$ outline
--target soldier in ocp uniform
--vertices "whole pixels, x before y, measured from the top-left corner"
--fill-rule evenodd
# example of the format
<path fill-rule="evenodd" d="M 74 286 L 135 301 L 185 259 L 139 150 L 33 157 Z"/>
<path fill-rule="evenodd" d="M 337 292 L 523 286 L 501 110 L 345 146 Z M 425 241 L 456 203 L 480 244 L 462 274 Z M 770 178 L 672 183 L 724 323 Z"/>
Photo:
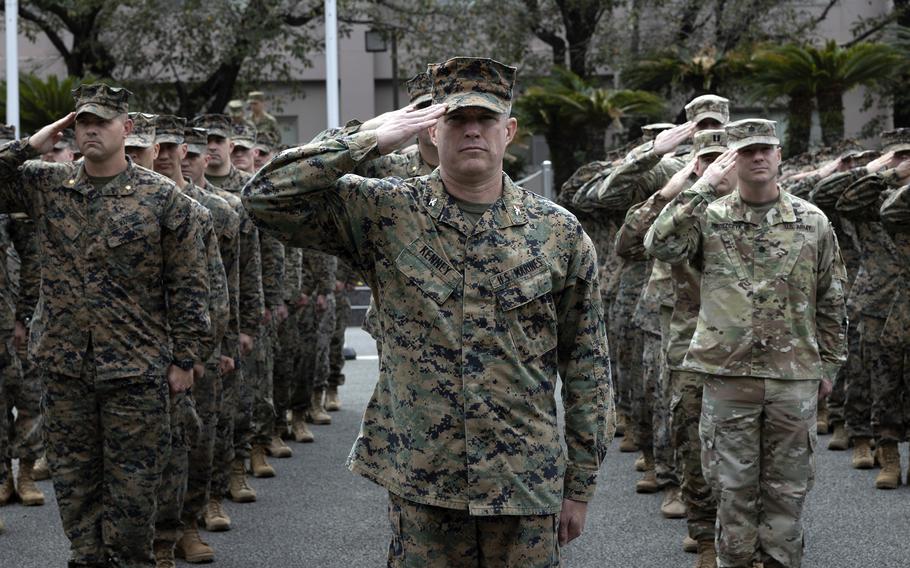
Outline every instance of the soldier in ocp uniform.
<path fill-rule="evenodd" d="M 193 216 L 193 205 L 169 179 L 135 166 L 125 155 L 124 143 L 133 123 L 127 116 L 128 91 L 103 85 L 83 85 L 74 91 L 76 111 L 27 138 L 0 148 L 0 207 L 7 211 L 24 211 L 39 221 L 38 238 L 45 261 L 40 298 L 31 327 L 30 357 L 47 371 L 46 426 L 47 454 L 65 532 L 70 541 L 70 566 L 154 566 L 152 544 L 157 484 L 168 445 L 169 397 L 192 386 L 194 364 L 200 360 L 199 338 L 209 334 L 208 295 L 205 255 Z M 85 160 L 79 164 L 50 164 L 30 160 L 51 149 L 65 128 L 75 123 L 76 139 Z"/>
<path fill-rule="evenodd" d="M 653 225 L 648 248 L 656 258 L 672 263 L 702 258 L 701 305 L 697 324 L 682 367 L 704 375 L 703 404 L 699 427 L 704 472 L 718 500 L 717 564 L 727 567 L 750 567 L 755 560 L 767 567 L 800 567 L 803 549 L 802 507 L 814 480 L 817 399 L 830 393 L 831 382 L 846 358 L 845 270 L 832 225 L 818 208 L 781 190 L 777 182 L 780 152 L 774 121 L 747 119 L 726 125 L 729 148 L 679 200 L 685 204 L 665 208 Z M 736 167 L 738 189 L 724 195 L 719 184 Z"/>
<path fill-rule="evenodd" d="M 349 460 L 350 469 L 387 488 L 393 537 L 389 550 L 389 566 L 437 566 L 506 563 L 528 567 L 559 566 L 559 549 L 582 532 L 587 504 L 594 492 L 599 468 L 613 434 L 614 416 L 608 354 L 594 247 L 573 216 L 554 204 L 517 187 L 502 172 L 502 157 L 518 126 L 509 116 L 515 69 L 487 59 L 456 58 L 432 67 L 434 106 L 405 111 L 376 130 L 286 151 L 257 173 L 244 190 L 245 203 L 260 224 L 278 232 L 290 243 L 338 255 L 362 271 L 375 291 L 385 338 L 381 376 Z M 372 179 L 338 173 L 392 151 L 428 127 L 440 153 L 440 167 L 427 177 Z M 555 420 L 557 367 L 562 380 L 568 456 L 564 456 Z"/>

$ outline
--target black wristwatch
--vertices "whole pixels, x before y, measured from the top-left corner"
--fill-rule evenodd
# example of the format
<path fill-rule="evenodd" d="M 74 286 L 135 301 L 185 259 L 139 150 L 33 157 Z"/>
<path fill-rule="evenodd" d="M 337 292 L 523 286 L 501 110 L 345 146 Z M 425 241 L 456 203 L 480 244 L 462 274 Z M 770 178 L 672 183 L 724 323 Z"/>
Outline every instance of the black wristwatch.
<path fill-rule="evenodd" d="M 178 360 L 173 360 L 173 364 L 185 371 L 189 371 L 193 369 L 194 363 L 193 359 L 182 359 Z"/>

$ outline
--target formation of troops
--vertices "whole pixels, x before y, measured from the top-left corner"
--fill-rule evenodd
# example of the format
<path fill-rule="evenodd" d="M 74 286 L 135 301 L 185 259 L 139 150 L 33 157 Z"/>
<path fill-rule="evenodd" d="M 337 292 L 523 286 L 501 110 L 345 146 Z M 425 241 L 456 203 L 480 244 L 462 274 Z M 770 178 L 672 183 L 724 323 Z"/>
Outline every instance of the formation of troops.
<path fill-rule="evenodd" d="M 279 131 L 260 91 L 227 106 L 229 113 L 186 118 L 129 112 L 127 90 L 87 84 L 74 91 L 76 112 L 19 141 L 8 130 L 0 150 L 0 204 L 6 261 L 2 265 L 3 422 L 0 502 L 44 503 L 35 481 L 51 475 L 73 566 L 172 567 L 175 559 L 209 563 L 216 555 L 199 533 L 231 528 L 222 500 L 256 501 L 246 475 L 275 476 L 267 457 L 290 457 L 286 440 L 314 441 L 307 423 L 328 424 L 338 407 L 348 283 L 363 279 L 374 293 L 364 328 L 377 340 L 381 371 L 347 466 L 389 491 L 389 566 L 559 566 L 561 548 L 582 534 L 601 465 L 616 432 L 623 452 L 640 452 L 638 493 L 663 492 L 662 515 L 688 520 L 683 548 L 696 554 L 695 567 L 799 567 L 803 550 L 802 508 L 814 481 L 818 434 L 832 431 L 829 450 L 853 450 L 855 468 L 879 468 L 874 486 L 891 490 L 903 482 L 898 444 L 906 439 L 907 405 L 904 365 L 910 317 L 903 267 L 910 250 L 910 128 L 882 133 L 881 151 L 851 143 L 782 162 L 775 122 L 758 118 L 730 121 L 730 100 L 703 95 L 686 104 L 687 123 L 647 125 L 640 141 L 579 169 L 562 187 L 557 204 L 517 187 L 502 171 L 502 159 L 519 126 L 510 113 L 517 70 L 489 59 L 458 57 L 430 66 L 408 83 L 409 107 L 325 131 L 298 148 L 281 149 Z M 557 421 L 557 394 L 565 415 Z"/>
<path fill-rule="evenodd" d="M 74 92 L 76 112 L 56 125 L 66 127 L 37 147 L 41 132 L 15 142 L 13 127 L 2 127 L 2 246 L 3 368 L 0 391 L 5 410 L 0 418 L 0 504 L 43 505 L 45 497 L 34 481 L 52 477 L 64 529 L 72 545 L 70 566 L 174 566 L 175 556 L 194 563 L 213 561 L 216 552 L 200 536 L 200 528 L 219 532 L 232 528 L 222 500 L 250 503 L 258 497 L 246 478 L 275 476 L 267 457 L 286 458 L 293 454 L 285 440 L 307 443 L 316 439 L 308 424 L 328 425 L 341 406 L 338 389 L 344 382 L 342 351 L 355 275 L 334 257 L 285 245 L 257 229 L 240 201 L 240 190 L 253 172 L 281 149 L 277 121 L 265 111 L 263 92 L 249 93 L 250 116 L 207 114 L 192 119 L 128 111 L 128 90 L 87 84 Z"/>

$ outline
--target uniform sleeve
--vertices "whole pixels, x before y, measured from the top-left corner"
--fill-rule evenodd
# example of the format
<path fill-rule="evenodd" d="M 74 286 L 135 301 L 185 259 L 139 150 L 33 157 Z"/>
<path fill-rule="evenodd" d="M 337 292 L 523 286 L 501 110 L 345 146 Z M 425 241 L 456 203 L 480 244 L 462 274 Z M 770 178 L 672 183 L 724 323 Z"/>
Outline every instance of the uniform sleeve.
<path fill-rule="evenodd" d="M 846 362 L 847 352 L 847 316 L 845 296 L 845 290 L 847 278 L 846 270 L 834 231 L 830 223 L 826 221 L 819 241 L 818 274 L 816 293 L 816 324 L 819 352 L 826 377 L 833 382 L 839 369 Z"/>
<path fill-rule="evenodd" d="M 662 261 L 673 264 L 692 259 L 698 254 L 701 244 L 701 233 L 700 220 L 709 204 L 717 198 L 716 190 L 706 182 L 699 180 L 688 189 L 676 196 L 660 213 L 646 234 L 644 244 L 649 254 Z"/>
<path fill-rule="evenodd" d="M 804 199 L 807 199 L 810 193 L 817 183 L 822 179 L 818 174 L 810 174 L 798 180 L 790 182 L 784 182 L 781 184 L 784 190 L 791 194 Z"/>
<path fill-rule="evenodd" d="M 880 217 L 886 229 L 891 233 L 899 233 L 910 232 L 910 185 L 907 185 L 894 192 L 885 199 L 880 209 Z"/>
<path fill-rule="evenodd" d="M 836 206 L 838 201 L 848 187 L 853 183 L 865 175 L 865 168 L 857 168 L 846 172 L 838 172 L 833 174 L 818 181 L 809 194 L 809 200 L 815 204 L 826 213 L 836 213 Z"/>
<path fill-rule="evenodd" d="M 162 227 L 163 278 L 167 294 L 168 308 L 167 315 L 175 360 L 188 360 L 203 362 L 199 340 L 211 334 L 208 306 L 210 298 L 206 252 L 200 232 L 202 228 L 194 217 L 192 201 L 174 188 L 170 199 L 165 209 Z"/>
<path fill-rule="evenodd" d="M 647 232 L 659 214 L 670 200 L 662 196 L 659 192 L 655 192 L 648 200 L 633 207 L 627 214 L 624 222 L 617 233 L 615 245 L 616 253 L 622 258 L 641 259 L 644 255 L 644 239 Z"/>
<path fill-rule="evenodd" d="M 32 319 L 40 291 L 41 269 L 37 235 L 34 221 L 29 218 L 12 218 L 10 224 L 10 235 L 14 246 L 20 258 L 20 276 L 19 293 L 16 308 L 16 320 L 26 323 Z"/>
<path fill-rule="evenodd" d="M 684 164 L 676 158 L 660 158 L 649 147 L 646 151 L 634 150 L 627 156 L 623 163 L 616 167 L 605 181 L 599 184 L 593 197 L 597 201 L 599 208 L 625 213 L 632 205 L 645 199 L 661 189 Z"/>
<path fill-rule="evenodd" d="M 325 295 L 333 294 L 337 276 L 338 266 L 338 260 L 335 256 L 319 253 L 315 253 L 311 259 L 311 263 L 314 279 L 314 293 Z"/>
<path fill-rule="evenodd" d="M 561 394 L 565 411 L 565 436 L 568 458 L 564 481 L 564 498 L 587 502 L 593 497 L 600 467 L 615 432 L 615 413 L 606 327 L 598 283 L 598 272 L 594 244 L 582 231 L 579 248 L 572 261 L 566 283 L 557 305 L 558 342 L 557 347 L 559 374 L 562 380 Z"/>
<path fill-rule="evenodd" d="M 878 221 L 882 192 L 889 186 L 881 174 L 873 174 L 862 177 L 848 186 L 836 203 L 836 209 L 838 213 L 849 219 L 857 221 Z"/>
<path fill-rule="evenodd" d="M 302 290 L 302 275 L 303 253 L 302 249 L 294 247 L 287 247 L 285 250 L 285 276 L 283 290 L 283 297 L 286 304 L 290 304 L 295 301 L 300 297 Z"/>
<path fill-rule="evenodd" d="M 210 219 L 208 223 L 203 223 L 202 230 L 205 234 L 204 237 L 210 289 L 209 298 L 209 316 L 211 323 L 211 332 L 208 344 L 203 351 L 202 356 L 204 361 L 208 361 L 224 338 L 230 321 L 230 302 L 228 294 L 228 283 L 227 276 L 218 245 L 218 239 Z"/>
<path fill-rule="evenodd" d="M 64 165 L 48 163 L 35 160 L 41 155 L 28 144 L 28 138 L 0 145 L 0 213 L 26 212 L 31 219 L 41 219 L 40 202 L 38 195 L 42 186 L 52 181 L 59 172 L 68 168 Z"/>
<path fill-rule="evenodd" d="M 260 234 L 260 246 L 262 262 L 262 281 L 265 303 L 266 307 L 271 309 L 281 305 L 283 301 L 283 289 L 285 256 L 284 247 L 275 237 L 261 230 Z"/>
<path fill-rule="evenodd" d="M 226 356 L 234 358 L 239 357 L 239 339 L 238 335 L 240 328 L 239 310 L 240 252 L 240 232 L 239 227 L 240 221 L 238 216 L 232 215 L 230 229 L 219 237 L 219 250 L 226 277 L 226 282 L 229 304 L 229 319 L 222 343 L 221 353 Z"/>
<path fill-rule="evenodd" d="M 263 293 L 262 266 L 258 230 L 245 210 L 241 218 L 239 242 L 239 277 L 238 281 L 239 297 L 239 325 L 241 333 L 252 336 L 256 336 L 263 317 L 265 306 Z"/>
<path fill-rule="evenodd" d="M 374 231 L 379 231 L 378 203 L 394 200 L 404 182 L 398 178 L 372 179 L 347 174 L 361 163 L 379 157 L 375 132 L 361 132 L 348 137 L 310 144 L 283 152 L 256 173 L 243 189 L 244 203 L 256 223 L 278 236 L 287 244 L 333 254 L 354 265 L 365 263 L 370 256 L 371 239 Z"/>

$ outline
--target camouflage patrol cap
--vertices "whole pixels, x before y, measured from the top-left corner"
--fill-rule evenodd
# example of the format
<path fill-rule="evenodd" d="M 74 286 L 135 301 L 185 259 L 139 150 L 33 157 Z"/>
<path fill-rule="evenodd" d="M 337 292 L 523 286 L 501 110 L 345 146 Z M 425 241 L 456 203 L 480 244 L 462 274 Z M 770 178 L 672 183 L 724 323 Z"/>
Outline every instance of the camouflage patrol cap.
<path fill-rule="evenodd" d="M 0 123 L 0 144 L 4 144 L 16 138 L 16 131 L 14 125 Z"/>
<path fill-rule="evenodd" d="M 188 153 L 198 154 L 202 154 L 206 153 L 208 140 L 208 131 L 204 128 L 188 126 L 184 130 L 184 141 L 187 145 L 187 149 Z"/>
<path fill-rule="evenodd" d="M 158 143 L 166 143 L 183 144 L 185 140 L 184 136 L 184 132 L 186 125 L 186 118 L 170 115 L 158 115 L 156 122 L 156 137 L 155 141 Z"/>
<path fill-rule="evenodd" d="M 125 140 L 125 146 L 130 147 L 147 148 L 155 144 L 156 132 L 156 115 L 138 112 L 128 113 L 133 122 L 133 126 L 132 130 Z"/>
<path fill-rule="evenodd" d="M 73 129 L 67 128 L 62 131 L 62 136 L 60 140 L 55 143 L 54 148 L 59 150 L 64 149 L 70 149 L 75 148 L 75 135 Z"/>
<path fill-rule="evenodd" d="M 125 88 L 113 87 L 100 83 L 80 85 L 71 92 L 75 102 L 76 117 L 84 113 L 89 113 L 108 120 L 128 113 L 128 100 L 132 93 Z"/>
<path fill-rule="evenodd" d="M 672 123 L 654 123 L 650 124 L 647 124 L 641 127 L 643 138 L 646 142 L 652 140 L 661 132 L 675 127 L 676 125 Z"/>
<path fill-rule="evenodd" d="M 231 114 L 236 114 L 243 111 L 245 104 L 242 100 L 236 99 L 228 102 L 227 107 Z"/>
<path fill-rule="evenodd" d="M 697 123 L 707 119 L 712 119 L 716 120 L 722 124 L 729 122 L 729 100 L 720 96 L 708 94 L 697 97 L 691 101 L 685 106 L 686 115 L 688 121 Z"/>
<path fill-rule="evenodd" d="M 448 105 L 447 112 L 451 112 L 459 108 L 475 106 L 485 108 L 501 114 L 509 114 L 517 69 L 487 58 L 457 57 L 440 64 L 432 64 L 428 66 L 428 73 L 433 83 L 433 103 Z"/>
<path fill-rule="evenodd" d="M 729 148 L 735 150 L 739 150 L 748 146 L 757 144 L 779 146 L 780 141 L 776 133 L 776 121 L 754 118 L 750 118 L 737 121 L 726 125 L 725 130 L 727 134 Z"/>
<path fill-rule="evenodd" d="M 881 135 L 883 147 L 883 152 L 893 152 L 910 151 L 910 128 L 899 128 L 884 132 Z"/>
<path fill-rule="evenodd" d="M 265 93 L 261 91 L 253 91 L 248 93 L 248 102 L 255 101 L 264 102 L 266 97 Z"/>
<path fill-rule="evenodd" d="M 261 132 L 258 132 L 256 138 L 256 144 L 253 148 L 267 153 L 274 150 L 279 146 L 281 141 L 277 133 L 270 131 L 265 131 Z"/>
<path fill-rule="evenodd" d="M 256 144 L 257 132 L 256 128 L 244 122 L 234 122 L 232 125 L 233 134 L 232 135 L 232 140 L 235 146 L 248 149 L 254 148 Z"/>
<path fill-rule="evenodd" d="M 693 137 L 693 145 L 692 150 L 695 157 L 699 157 L 705 155 L 722 153 L 727 150 L 727 135 L 724 129 L 711 129 L 697 132 Z"/>
<path fill-rule="evenodd" d="M 419 107 L 426 106 L 432 102 L 433 85 L 429 75 L 426 71 L 416 75 L 407 82 L 407 88 L 411 105 Z"/>
<path fill-rule="evenodd" d="M 232 133 L 231 120 L 227 115 L 214 113 L 212 114 L 205 114 L 194 117 L 190 123 L 193 126 L 207 129 L 208 136 L 214 136 L 224 138 L 232 138 Z"/>

